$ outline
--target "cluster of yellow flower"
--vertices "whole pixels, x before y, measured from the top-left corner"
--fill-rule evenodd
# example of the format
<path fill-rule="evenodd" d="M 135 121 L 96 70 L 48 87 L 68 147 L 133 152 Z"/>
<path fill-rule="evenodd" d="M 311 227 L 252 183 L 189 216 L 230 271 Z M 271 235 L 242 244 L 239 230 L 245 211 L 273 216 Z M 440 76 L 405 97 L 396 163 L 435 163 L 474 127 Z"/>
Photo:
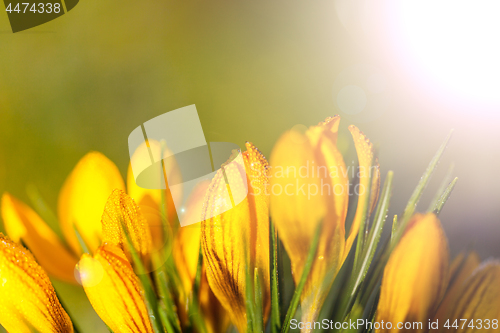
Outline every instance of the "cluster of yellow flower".
<path fill-rule="evenodd" d="M 0 324 L 10 332 L 74 332 L 72 321 L 59 302 L 48 276 L 70 283 L 80 283 L 97 313 L 113 332 L 181 332 L 187 330 L 203 333 L 224 333 L 232 323 L 241 332 L 287 332 L 300 300 L 303 322 L 315 322 L 342 267 L 350 264 L 353 268 L 344 297 L 339 300 L 340 319 L 358 319 L 366 316 L 377 321 L 394 322 L 439 320 L 494 320 L 500 317 L 500 264 L 491 260 L 480 266 L 476 254 L 462 254 L 449 265 L 448 245 L 437 216 L 433 213 L 410 215 L 401 221 L 388 246 L 373 260 L 387 210 L 392 172 L 388 176 L 381 195 L 380 173 L 372 144 L 355 126 L 349 127 L 357 153 L 359 168 L 375 172 L 360 172 L 355 179 L 349 179 L 347 172 L 300 173 L 295 171 L 314 164 L 318 170 L 346 170 L 344 160 L 337 147 L 338 117 L 332 117 L 304 132 L 288 131 L 279 139 L 271 155 L 270 164 L 254 145 L 247 143 L 243 157 L 246 173 L 230 165 L 218 172 L 210 184 L 201 183 L 186 203 L 186 212 L 202 223 L 179 228 L 170 190 L 147 190 L 137 186 L 129 168 L 126 193 L 124 182 L 116 166 L 102 154 L 93 152 L 82 158 L 65 182 L 59 196 L 58 215 L 62 238 L 31 208 L 7 193 L 2 194 L 1 211 L 8 238 L 0 234 Z M 278 286 L 278 262 L 279 240 L 289 256 L 296 289 L 284 321 Z M 248 195 L 239 205 L 216 216 L 218 200 L 227 187 L 227 177 L 247 183 Z M 474 325 L 455 328 L 457 332 L 473 332 L 481 329 Z M 347 189 L 355 185 L 363 189 L 352 196 Z M 407 329 L 392 328 L 375 331 L 412 331 Z M 369 221 L 376 209 L 373 225 L 369 230 Z M 375 295 L 376 303 L 365 301 Z M 356 252 L 351 250 L 357 237 Z M 167 177 L 177 171 L 167 170 Z"/>

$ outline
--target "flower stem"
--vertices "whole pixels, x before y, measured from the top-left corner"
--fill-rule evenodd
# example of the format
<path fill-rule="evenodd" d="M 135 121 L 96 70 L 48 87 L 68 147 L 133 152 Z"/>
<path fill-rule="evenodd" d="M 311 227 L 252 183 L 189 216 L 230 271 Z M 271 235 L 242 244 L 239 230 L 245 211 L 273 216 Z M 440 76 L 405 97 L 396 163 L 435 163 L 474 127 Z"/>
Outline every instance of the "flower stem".
<path fill-rule="evenodd" d="M 296 288 L 289 308 L 288 309 L 287 314 L 285 320 L 282 325 L 281 333 L 286 333 L 289 331 L 290 327 L 289 323 L 293 318 L 297 309 L 300 299 L 303 290 L 314 262 L 319 242 L 319 240 L 322 228 L 322 223 L 319 223 L 315 232 L 313 240 L 310 247 L 300 280 Z"/>

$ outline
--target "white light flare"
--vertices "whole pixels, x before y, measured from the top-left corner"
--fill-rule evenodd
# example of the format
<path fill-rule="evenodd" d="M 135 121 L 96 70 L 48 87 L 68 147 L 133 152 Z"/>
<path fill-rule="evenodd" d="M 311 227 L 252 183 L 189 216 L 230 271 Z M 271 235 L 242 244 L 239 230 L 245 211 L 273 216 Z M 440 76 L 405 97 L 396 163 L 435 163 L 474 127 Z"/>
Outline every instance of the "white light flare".
<path fill-rule="evenodd" d="M 478 102 L 485 103 L 491 106 L 500 106 L 500 1 L 496 0 L 463 1 L 439 0 L 399 0 L 390 2 L 390 13 L 392 30 L 397 38 L 396 42 L 406 54 L 405 57 L 411 61 L 407 64 L 417 73 L 431 79 L 439 87 L 450 91 L 453 97 L 459 96 Z"/>

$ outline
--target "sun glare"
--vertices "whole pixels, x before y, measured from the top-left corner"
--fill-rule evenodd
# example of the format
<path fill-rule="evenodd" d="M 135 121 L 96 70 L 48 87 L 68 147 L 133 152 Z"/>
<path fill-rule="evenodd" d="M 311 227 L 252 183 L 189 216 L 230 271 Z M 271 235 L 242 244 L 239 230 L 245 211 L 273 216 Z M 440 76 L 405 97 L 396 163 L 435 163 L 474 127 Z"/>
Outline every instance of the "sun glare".
<path fill-rule="evenodd" d="M 407 54 L 411 68 L 451 92 L 453 96 L 461 96 L 471 100 L 498 106 L 500 101 L 500 1 L 421 1 L 405 0 L 392 2 L 391 14 L 394 24 L 393 28 L 398 38 L 398 44 L 402 46 Z"/>

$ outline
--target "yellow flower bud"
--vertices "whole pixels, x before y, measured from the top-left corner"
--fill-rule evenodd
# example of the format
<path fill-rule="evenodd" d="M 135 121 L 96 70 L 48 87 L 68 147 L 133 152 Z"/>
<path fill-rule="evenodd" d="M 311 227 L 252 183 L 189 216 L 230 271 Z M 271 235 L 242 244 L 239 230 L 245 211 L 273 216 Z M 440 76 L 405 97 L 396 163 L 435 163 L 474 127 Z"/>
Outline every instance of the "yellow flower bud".
<path fill-rule="evenodd" d="M 258 268 L 261 278 L 263 289 L 263 307 L 265 320 L 270 309 L 269 266 L 269 224 L 268 207 L 269 195 L 267 190 L 268 182 L 268 162 L 253 144 L 246 143 L 247 152 L 242 153 L 244 167 L 236 163 L 229 163 L 221 168 L 214 178 L 208 191 L 205 203 L 205 216 L 212 216 L 221 204 L 220 199 L 227 190 L 226 181 L 231 185 L 230 190 L 235 197 L 247 186 L 248 194 L 244 200 L 233 208 L 219 215 L 204 219 L 201 226 L 201 240 L 207 277 L 210 286 L 216 296 L 227 311 L 240 332 L 246 332 L 247 320 L 246 315 L 245 298 L 246 286 L 246 282 L 245 278 L 247 270 L 253 271 L 254 267 Z M 249 261 L 249 267 L 246 267 L 246 257 Z"/>
<path fill-rule="evenodd" d="M 69 317 L 60 304 L 53 287 L 45 271 L 37 264 L 31 253 L 22 246 L 13 242 L 0 234 L 0 323 L 8 332 L 25 333 L 31 333 L 34 329 L 41 333 L 73 333 L 73 327 Z"/>
<path fill-rule="evenodd" d="M 106 203 L 102 217 L 102 242 L 119 246 L 123 250 L 128 254 L 126 233 L 130 239 L 135 251 L 144 258 L 148 258 L 152 250 L 152 244 L 150 231 L 148 224 L 136 202 L 122 190 L 114 189 Z"/>
<path fill-rule="evenodd" d="M 360 223 L 375 205 L 380 185 L 378 168 L 373 172 L 373 148 L 368 139 L 354 125 L 349 128 L 353 137 L 359 160 L 359 168 L 356 172 L 360 182 L 354 189 L 358 198 L 358 204 L 353 222 L 349 232 L 344 229 L 349 197 L 348 175 L 355 171 L 346 168 L 343 158 L 337 147 L 337 136 L 340 117 L 336 116 L 310 128 L 304 133 L 293 130 L 287 132 L 279 139 L 272 152 L 271 157 L 272 172 L 270 189 L 271 195 L 271 216 L 291 261 L 293 277 L 296 284 L 300 280 L 307 256 L 318 224 L 323 223 L 316 257 L 301 297 L 303 315 L 302 320 L 308 323 L 315 320 L 336 276 L 347 256 L 358 233 Z M 370 187 L 373 194 L 370 203 L 367 199 L 370 194 Z"/>
<path fill-rule="evenodd" d="M 180 228 L 175 236 L 173 248 L 173 257 L 183 286 L 181 295 L 179 311 L 181 319 L 187 320 L 187 313 L 184 313 L 187 306 L 188 297 L 191 297 L 193 286 L 197 271 L 200 250 L 201 232 L 201 223 L 196 223 L 202 215 L 203 204 L 204 196 L 210 183 L 208 181 L 200 184 L 195 188 L 186 205 L 184 222 L 188 225 Z M 210 288 L 207 281 L 205 265 L 203 265 L 199 291 L 199 300 L 200 308 L 204 317 L 208 333 L 216 333 L 225 331 L 229 323 L 229 319 L 226 312 Z"/>
<path fill-rule="evenodd" d="M 377 312 L 376 322 L 392 322 L 392 329 L 380 329 L 376 332 L 398 332 L 397 324 L 405 322 L 421 322 L 422 326 L 413 331 L 418 332 L 426 331 L 428 319 L 432 317 L 443 296 L 448 284 L 449 260 L 447 239 L 435 214 L 429 213 L 424 215 L 418 214 L 413 217 L 409 224 L 405 233 L 394 250 L 385 268 L 381 288 L 381 292 Z"/>
<path fill-rule="evenodd" d="M 92 252 L 100 246 L 102 231 L 100 220 L 103 211 L 108 198 L 114 189 L 126 189 L 120 173 L 115 164 L 102 154 L 97 152 L 92 152 L 85 155 L 78 163 L 66 180 L 60 192 L 58 202 L 58 214 L 62 231 L 69 245 L 75 253 L 81 253 L 80 245 L 74 231 L 75 226 Z"/>
<path fill-rule="evenodd" d="M 8 193 L 4 193 L 1 201 L 2 216 L 7 234 L 14 241 L 18 243 L 22 241 L 28 247 L 42 267 L 46 270 L 48 274 L 65 282 L 76 283 L 74 275 L 74 269 L 78 260 L 63 244 L 59 238 L 49 226 L 31 208 Z"/>
<path fill-rule="evenodd" d="M 451 306 L 449 316 L 445 321 L 440 321 L 441 332 L 468 332 L 468 333 L 489 331 L 496 332 L 500 331 L 498 324 L 500 317 L 500 262 L 491 260 L 484 263 L 465 281 L 455 302 Z M 451 327 L 456 319 L 458 323 L 458 329 L 448 329 L 444 327 L 448 319 Z M 461 319 L 467 319 L 465 326 Z"/>
<path fill-rule="evenodd" d="M 462 290 L 464 283 L 472 274 L 481 263 L 479 256 L 475 252 L 471 252 L 466 258 L 464 253 L 459 254 L 453 261 L 450 267 L 450 284 L 435 316 L 435 319 L 439 319 L 440 321 L 444 322 L 451 317 L 449 317 L 452 306 L 456 303 L 457 298 L 462 294 Z"/>
<path fill-rule="evenodd" d="M 85 253 L 79 263 L 79 268 L 82 284 L 89 300 L 96 312 L 100 317 L 111 329 L 114 333 L 132 333 L 139 332 L 152 333 L 153 330 L 145 303 L 142 297 L 143 291 L 139 281 L 124 253 L 119 247 L 110 244 L 101 246 L 97 251 L 93 258 Z"/>

